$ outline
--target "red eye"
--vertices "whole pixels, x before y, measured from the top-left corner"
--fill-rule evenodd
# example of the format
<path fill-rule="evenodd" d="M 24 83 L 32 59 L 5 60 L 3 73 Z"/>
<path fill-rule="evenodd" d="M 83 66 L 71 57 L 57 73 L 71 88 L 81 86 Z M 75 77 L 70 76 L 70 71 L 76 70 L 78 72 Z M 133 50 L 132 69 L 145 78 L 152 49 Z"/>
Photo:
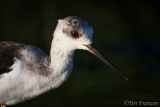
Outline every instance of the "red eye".
<path fill-rule="evenodd" d="M 77 30 L 72 30 L 71 32 L 70 30 L 71 37 L 75 38 L 79 38 L 79 34 Z"/>

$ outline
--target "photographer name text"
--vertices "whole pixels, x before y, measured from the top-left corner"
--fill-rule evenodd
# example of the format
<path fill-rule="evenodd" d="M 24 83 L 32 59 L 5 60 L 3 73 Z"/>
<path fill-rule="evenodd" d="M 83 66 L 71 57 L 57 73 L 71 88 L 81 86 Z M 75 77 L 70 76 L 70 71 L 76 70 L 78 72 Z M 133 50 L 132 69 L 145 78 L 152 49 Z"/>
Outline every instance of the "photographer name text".
<path fill-rule="evenodd" d="M 150 105 L 153 106 L 158 106 L 158 102 L 154 102 L 146 101 L 140 101 L 128 100 L 124 100 L 124 105 L 132 105 L 130 106 L 135 105 L 143 105 L 141 106 L 145 105 L 149 105 L 148 106 Z"/>

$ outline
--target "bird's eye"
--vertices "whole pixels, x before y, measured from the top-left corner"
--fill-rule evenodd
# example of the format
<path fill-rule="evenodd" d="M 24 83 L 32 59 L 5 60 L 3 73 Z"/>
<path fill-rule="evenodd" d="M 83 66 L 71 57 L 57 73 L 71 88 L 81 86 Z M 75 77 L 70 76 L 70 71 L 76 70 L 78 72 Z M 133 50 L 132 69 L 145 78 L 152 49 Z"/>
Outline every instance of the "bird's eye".
<path fill-rule="evenodd" d="M 71 32 L 70 30 L 71 37 L 75 38 L 79 38 L 80 37 L 78 31 L 76 30 L 72 30 Z"/>

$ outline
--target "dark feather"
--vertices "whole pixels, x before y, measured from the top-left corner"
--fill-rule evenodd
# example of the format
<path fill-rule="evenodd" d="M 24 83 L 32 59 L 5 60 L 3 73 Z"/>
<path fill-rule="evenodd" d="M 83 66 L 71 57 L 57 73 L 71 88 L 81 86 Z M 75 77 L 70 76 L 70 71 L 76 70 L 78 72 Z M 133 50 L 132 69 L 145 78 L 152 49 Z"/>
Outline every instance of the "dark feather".
<path fill-rule="evenodd" d="M 20 59 L 19 49 L 20 50 L 23 46 L 24 48 L 24 45 L 20 43 L 12 42 L 0 42 L 0 75 L 5 74 L 3 73 L 7 73 L 11 71 L 10 67 L 12 66 L 14 62 L 13 58 L 15 57 L 19 59 Z"/>

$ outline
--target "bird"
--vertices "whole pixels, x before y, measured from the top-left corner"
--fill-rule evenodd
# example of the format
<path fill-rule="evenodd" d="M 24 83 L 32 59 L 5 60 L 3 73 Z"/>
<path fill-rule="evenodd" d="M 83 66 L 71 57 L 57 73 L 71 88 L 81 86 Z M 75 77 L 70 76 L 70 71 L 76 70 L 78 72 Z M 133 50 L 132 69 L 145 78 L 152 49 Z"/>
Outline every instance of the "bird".
<path fill-rule="evenodd" d="M 96 47 L 93 43 L 92 39 L 93 33 L 93 28 L 88 21 L 80 17 L 76 16 L 69 16 L 65 18 L 58 20 L 58 23 L 53 34 L 53 38 L 51 44 L 50 55 L 48 55 L 42 50 L 32 45 L 17 42 L 9 41 L 4 41 L 0 42 L 0 99 L 0 107 L 5 107 L 8 105 L 13 105 L 29 100 L 38 96 L 52 89 L 57 88 L 67 81 L 71 74 L 73 69 L 73 61 L 75 50 L 79 49 L 82 50 L 86 50 L 95 55 L 117 72 L 127 80 L 126 76 L 107 59 Z"/>

